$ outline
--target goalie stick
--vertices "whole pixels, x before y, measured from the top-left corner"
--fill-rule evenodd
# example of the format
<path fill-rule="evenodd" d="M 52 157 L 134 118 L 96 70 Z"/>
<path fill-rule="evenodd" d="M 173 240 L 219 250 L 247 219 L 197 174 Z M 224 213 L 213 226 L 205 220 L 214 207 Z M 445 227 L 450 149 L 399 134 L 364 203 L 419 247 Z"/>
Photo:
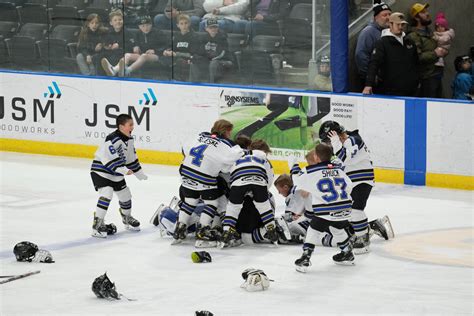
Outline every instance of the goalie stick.
<path fill-rule="evenodd" d="M 31 272 L 30 272 L 13 276 L 4 276 L 2 277 L 7 277 L 7 279 L 0 281 L 0 284 L 3 284 L 20 279 L 36 274 L 40 273 L 40 270 L 35 271 Z"/>

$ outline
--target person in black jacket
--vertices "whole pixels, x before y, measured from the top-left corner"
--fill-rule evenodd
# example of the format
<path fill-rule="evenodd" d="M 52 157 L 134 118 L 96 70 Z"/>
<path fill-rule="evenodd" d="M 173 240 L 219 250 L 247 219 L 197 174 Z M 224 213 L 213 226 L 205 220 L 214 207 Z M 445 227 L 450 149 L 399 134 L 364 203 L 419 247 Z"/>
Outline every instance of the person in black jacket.
<path fill-rule="evenodd" d="M 131 51 L 131 47 L 135 46 L 134 43 L 134 37 L 125 33 L 123 25 L 123 13 L 119 10 L 114 10 L 109 15 L 109 20 L 112 27 L 106 36 L 105 35 L 103 56 L 101 63 L 103 69 L 108 76 L 113 76 L 117 75 L 119 68 L 118 63 L 125 53 Z"/>
<path fill-rule="evenodd" d="M 161 63 L 166 66 L 173 66 L 173 79 L 183 81 L 187 81 L 189 78 L 189 70 L 192 58 L 197 52 L 199 45 L 199 36 L 190 28 L 191 24 L 191 18 L 187 15 L 183 14 L 178 16 L 178 21 L 177 25 L 180 31 L 173 35 L 172 46 L 163 51 L 163 58 L 161 59 Z"/>
<path fill-rule="evenodd" d="M 83 75 L 97 75 L 97 65 L 99 61 L 100 52 L 103 50 L 103 45 L 104 35 L 108 30 L 101 25 L 100 17 L 96 14 L 89 14 L 79 36 L 78 47 L 78 53 L 76 57 L 77 63 L 80 70 Z"/>
<path fill-rule="evenodd" d="M 141 68 L 144 64 L 149 63 L 158 62 L 161 55 L 162 55 L 167 43 L 165 36 L 161 31 L 153 28 L 152 25 L 152 21 L 150 16 L 143 16 L 138 18 L 138 24 L 140 32 L 136 36 L 132 53 L 126 53 L 124 58 L 119 61 L 119 67 L 118 76 L 130 76 L 131 73 Z"/>
<path fill-rule="evenodd" d="M 411 40 L 406 37 L 403 28 L 406 23 L 403 13 L 395 12 L 390 15 L 389 22 L 389 29 L 385 29 L 382 33 L 382 36 L 376 43 L 370 59 L 366 81 L 366 85 L 361 93 L 368 94 L 372 94 L 372 89 L 376 84 L 380 89 L 380 94 L 404 96 L 415 96 L 419 82 L 417 72 L 418 56 L 416 46 Z"/>
<path fill-rule="evenodd" d="M 206 36 L 201 41 L 197 54 L 193 57 L 190 69 L 190 80 L 196 82 L 209 82 L 214 83 L 218 77 L 222 76 L 222 74 L 233 66 L 228 48 L 227 37 L 225 33 L 219 31 L 219 27 L 217 19 L 213 18 L 206 19 Z"/>

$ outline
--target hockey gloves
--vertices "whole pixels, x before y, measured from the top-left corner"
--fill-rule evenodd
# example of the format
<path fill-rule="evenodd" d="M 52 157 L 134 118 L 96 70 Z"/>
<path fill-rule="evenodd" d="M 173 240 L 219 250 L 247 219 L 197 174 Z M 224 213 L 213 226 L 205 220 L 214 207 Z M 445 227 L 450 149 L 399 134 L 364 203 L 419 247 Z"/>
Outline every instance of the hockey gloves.
<path fill-rule="evenodd" d="M 270 280 L 262 270 L 250 268 L 242 271 L 242 276 L 245 281 L 240 287 L 250 292 L 261 291 L 268 289 L 270 284 Z"/>

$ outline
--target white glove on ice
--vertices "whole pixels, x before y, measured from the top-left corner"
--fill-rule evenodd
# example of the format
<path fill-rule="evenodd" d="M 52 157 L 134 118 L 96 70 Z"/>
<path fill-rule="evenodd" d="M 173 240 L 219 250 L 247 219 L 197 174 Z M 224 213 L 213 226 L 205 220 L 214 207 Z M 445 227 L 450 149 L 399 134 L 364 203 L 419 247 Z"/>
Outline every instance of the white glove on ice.
<path fill-rule="evenodd" d="M 249 268 L 251 269 L 247 269 L 242 273 L 242 277 L 246 280 L 245 281 L 240 287 L 250 292 L 259 291 L 263 291 L 269 288 L 270 282 L 270 280 L 262 270 L 255 269 Z"/>
<path fill-rule="evenodd" d="M 134 175 L 138 178 L 136 179 L 143 180 L 147 180 L 148 178 L 148 176 L 144 174 L 143 170 L 141 168 L 140 170 L 134 173 Z"/>

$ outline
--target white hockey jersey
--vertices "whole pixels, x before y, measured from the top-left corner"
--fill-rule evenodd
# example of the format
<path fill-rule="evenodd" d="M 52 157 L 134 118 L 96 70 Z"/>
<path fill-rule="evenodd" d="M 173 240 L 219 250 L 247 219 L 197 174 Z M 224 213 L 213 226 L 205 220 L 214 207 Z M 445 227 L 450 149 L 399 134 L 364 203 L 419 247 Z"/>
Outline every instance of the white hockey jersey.
<path fill-rule="evenodd" d="M 95 153 L 94 159 L 91 168 L 91 172 L 97 173 L 100 176 L 115 182 L 123 180 L 125 174 L 131 169 L 137 177 L 142 173 L 141 167 L 136 154 L 133 137 L 126 136 L 118 130 L 117 130 L 107 136 L 104 143 L 101 144 Z"/>
<path fill-rule="evenodd" d="M 368 149 L 357 130 L 350 132 L 346 132 L 349 136 L 342 145 L 342 148 L 336 152 L 337 157 L 343 162 L 345 172 L 355 185 L 362 183 L 366 183 L 373 186 L 374 184 L 374 172 Z"/>
<path fill-rule="evenodd" d="M 198 134 L 198 138 L 183 147 L 184 158 L 180 168 L 180 173 L 182 181 L 182 185 L 187 188 L 199 191 L 210 189 L 217 188 L 217 177 L 221 171 L 224 173 L 229 172 L 232 166 L 244 153 L 243 149 L 228 140 L 206 132 Z"/>
<path fill-rule="evenodd" d="M 293 191 L 303 190 L 311 193 L 312 209 L 313 216 L 317 216 L 330 221 L 336 221 L 349 220 L 352 206 L 352 200 L 350 194 L 353 186 L 352 182 L 342 169 L 327 162 L 317 164 L 308 166 L 300 171 L 298 176 L 293 177 L 294 184 Z"/>
<path fill-rule="evenodd" d="M 242 186 L 250 184 L 265 186 L 269 189 L 273 183 L 274 173 L 273 168 L 266 155 L 263 151 L 257 150 L 246 151 L 244 156 L 237 160 L 232 167 L 230 178 L 231 186 Z"/>

